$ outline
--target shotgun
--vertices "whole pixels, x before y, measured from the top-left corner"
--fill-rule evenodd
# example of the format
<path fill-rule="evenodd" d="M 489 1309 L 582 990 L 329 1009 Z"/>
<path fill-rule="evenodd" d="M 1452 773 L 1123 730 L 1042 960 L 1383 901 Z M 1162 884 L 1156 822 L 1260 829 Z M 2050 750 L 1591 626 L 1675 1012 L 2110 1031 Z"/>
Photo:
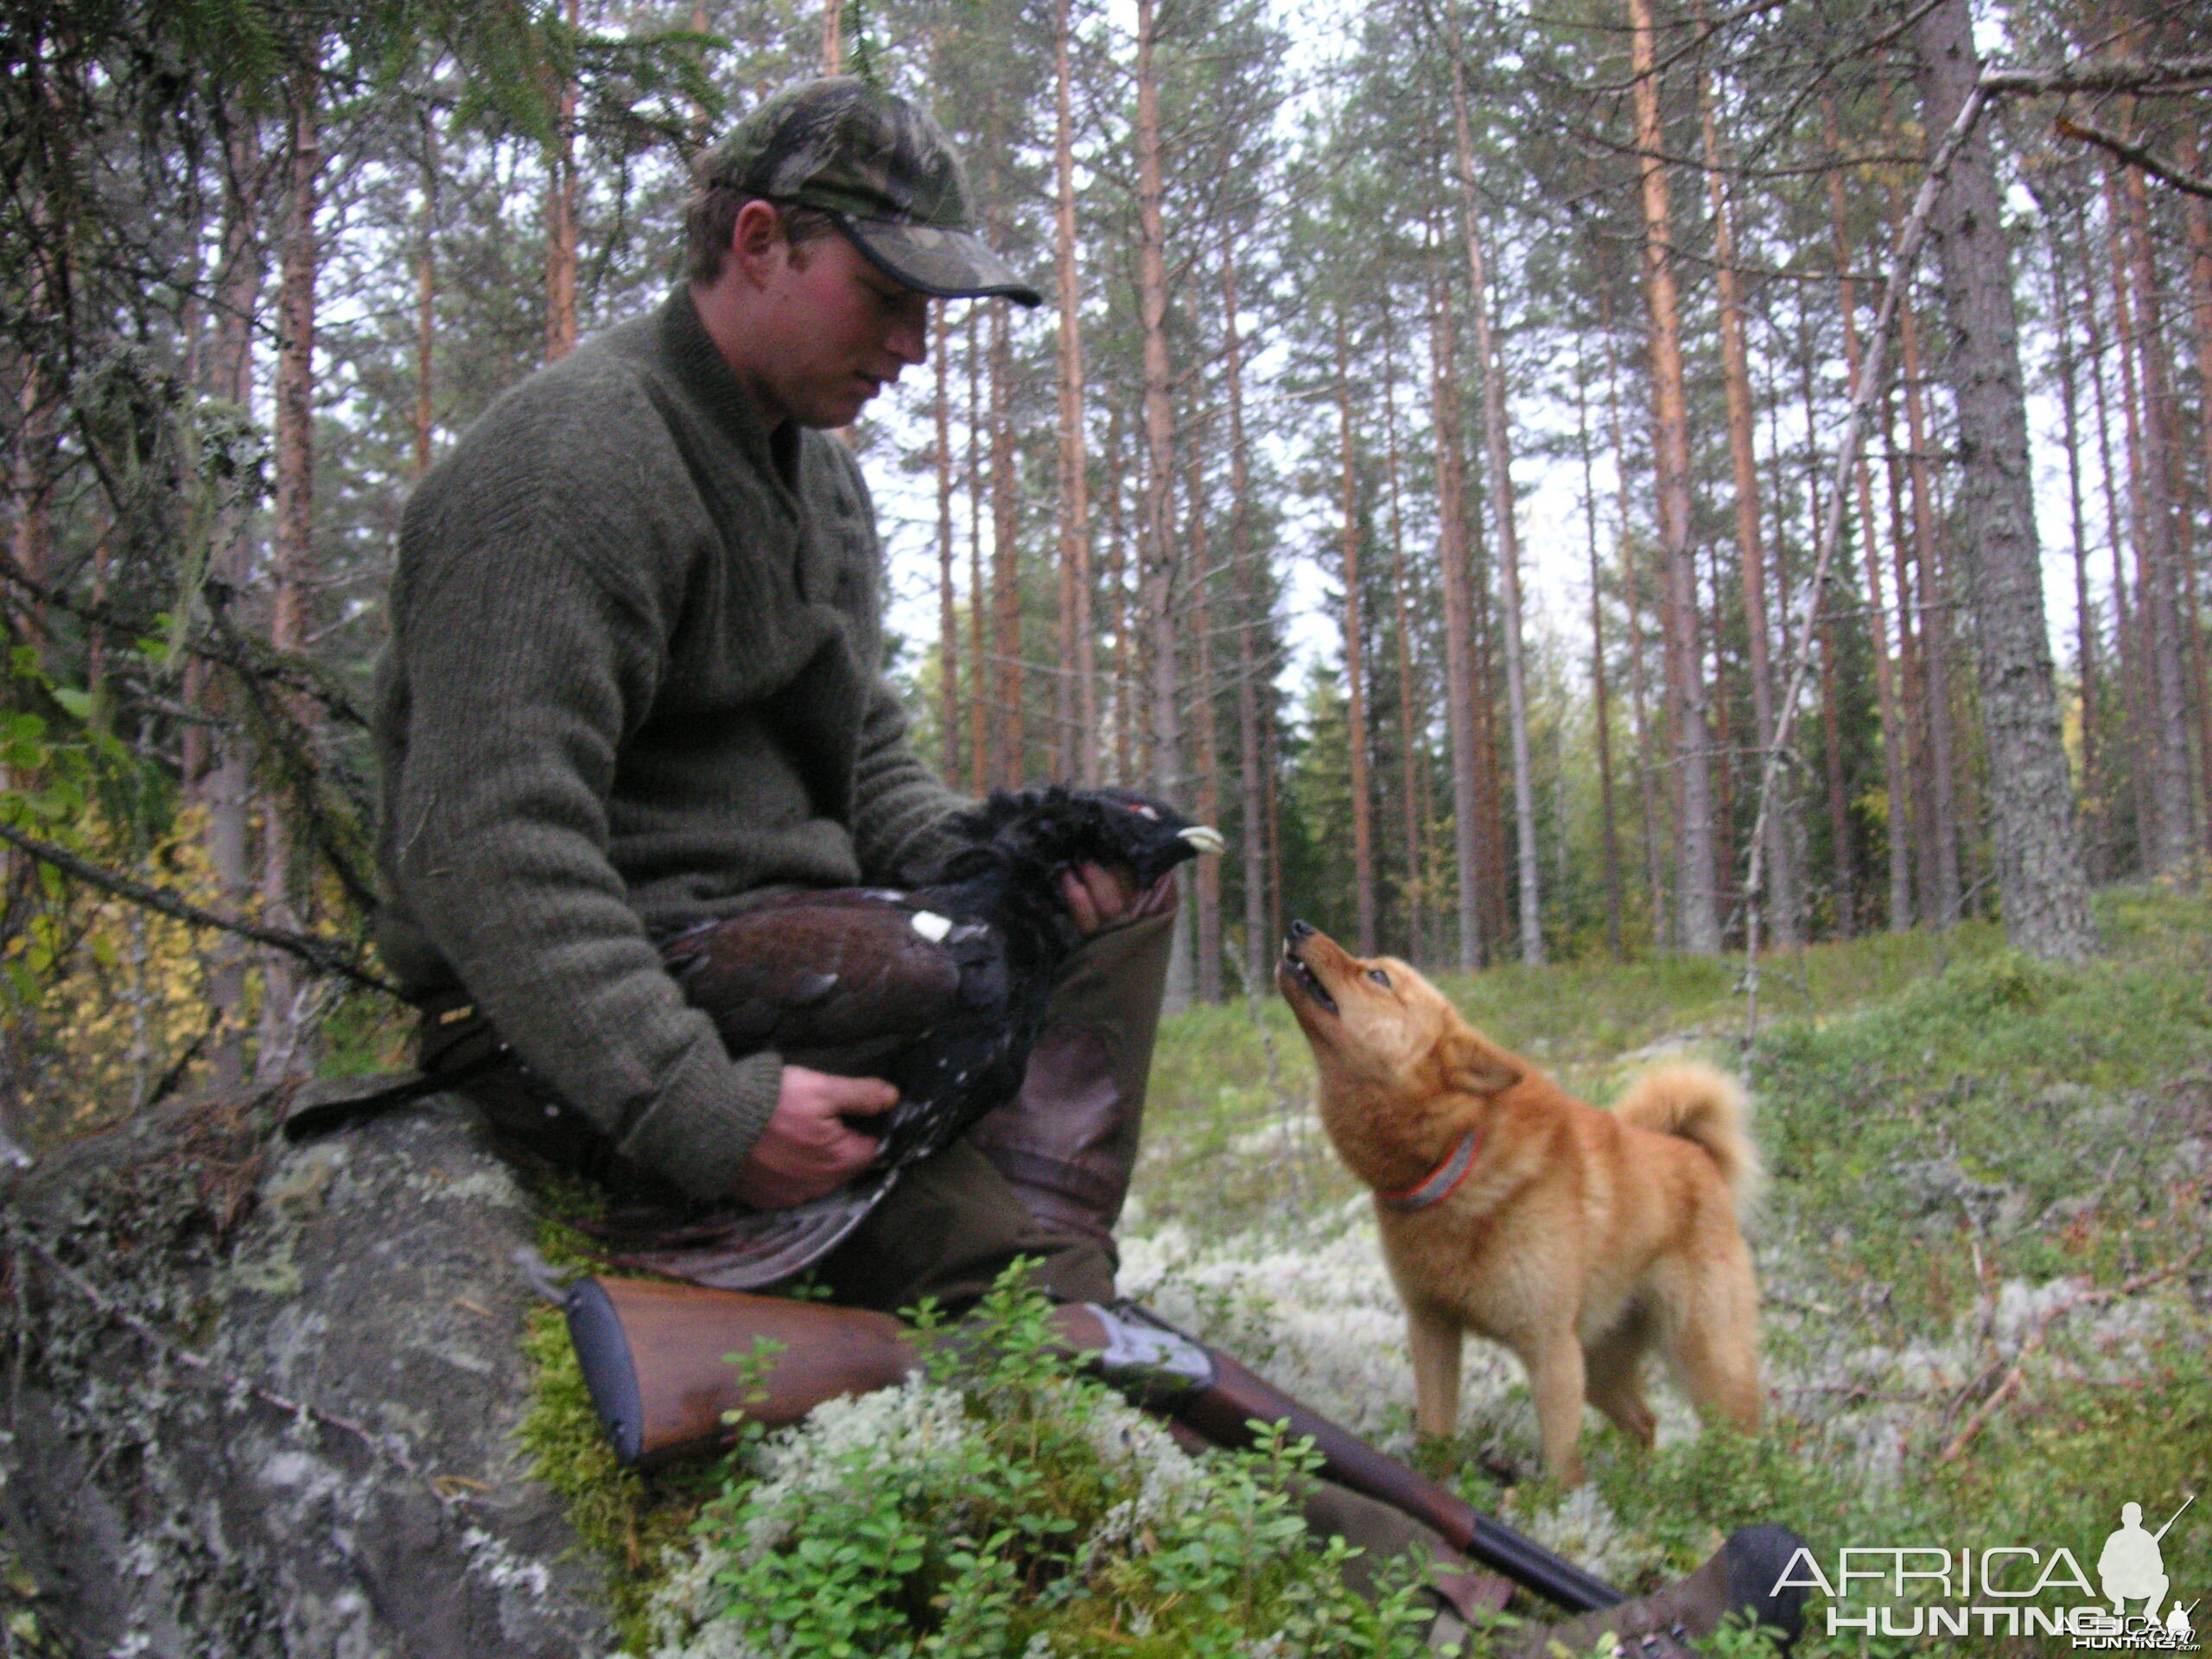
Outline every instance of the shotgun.
<path fill-rule="evenodd" d="M 890 1387 L 923 1369 L 923 1338 L 899 1320 L 879 1313 L 654 1281 L 586 1277 L 569 1284 L 559 1297 L 596 1414 L 623 1464 L 643 1466 L 728 1440 L 725 1414 L 741 1410 L 747 1419 L 772 1428 L 797 1421 L 824 1400 Z M 1225 1448 L 1250 1445 L 1253 1423 L 1287 1422 L 1291 1436 L 1309 1438 L 1321 1455 L 1325 1478 L 1425 1522 L 1462 1554 L 1557 1605 L 1578 1613 L 1609 1609 L 1624 1601 L 1624 1593 L 1471 1506 L 1135 1303 L 1060 1305 L 1051 1317 L 1062 1346 L 1135 1402 Z M 750 1382 L 731 1362 L 765 1339 L 779 1346 Z"/>

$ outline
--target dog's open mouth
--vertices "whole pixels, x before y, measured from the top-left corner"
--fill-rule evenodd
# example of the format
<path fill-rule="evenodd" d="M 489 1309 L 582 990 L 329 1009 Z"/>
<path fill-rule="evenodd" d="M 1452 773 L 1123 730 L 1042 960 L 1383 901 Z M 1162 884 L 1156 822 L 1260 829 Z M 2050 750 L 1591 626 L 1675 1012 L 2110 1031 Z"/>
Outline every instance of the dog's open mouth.
<path fill-rule="evenodd" d="M 1332 1015 L 1338 1012 L 1338 1005 L 1309 965 L 1293 950 L 1287 948 L 1283 957 L 1284 969 L 1288 977 L 1319 1006 Z"/>

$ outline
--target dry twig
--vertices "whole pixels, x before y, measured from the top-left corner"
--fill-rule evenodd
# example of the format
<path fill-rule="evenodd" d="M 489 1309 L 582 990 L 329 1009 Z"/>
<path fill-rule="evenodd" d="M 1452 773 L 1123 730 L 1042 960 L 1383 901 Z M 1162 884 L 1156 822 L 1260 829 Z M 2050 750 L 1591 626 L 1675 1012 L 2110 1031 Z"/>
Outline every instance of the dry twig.
<path fill-rule="evenodd" d="M 2116 1287 L 2085 1291 L 2050 1307 L 2039 1317 L 2015 1354 L 2012 1363 L 1993 1390 L 1981 1402 L 1937 1458 L 1939 1465 L 1955 1460 L 2004 1404 L 2024 1387 L 2026 1363 L 2043 1345 L 2052 1324 L 2062 1316 L 2082 1306 L 2106 1303 L 2138 1294 L 2182 1274 L 2193 1264 L 2204 1248 L 2201 1243 L 2179 1260 L 2164 1268 L 2138 1275 Z"/>
<path fill-rule="evenodd" d="M 367 967 L 359 957 L 334 941 L 225 916 L 188 903 L 167 891 L 106 868 L 57 845 L 0 823 L 0 840 L 88 885 L 193 925 L 234 933 L 298 957 L 325 973 L 339 976 L 403 1001 L 407 1000 L 400 988 Z"/>

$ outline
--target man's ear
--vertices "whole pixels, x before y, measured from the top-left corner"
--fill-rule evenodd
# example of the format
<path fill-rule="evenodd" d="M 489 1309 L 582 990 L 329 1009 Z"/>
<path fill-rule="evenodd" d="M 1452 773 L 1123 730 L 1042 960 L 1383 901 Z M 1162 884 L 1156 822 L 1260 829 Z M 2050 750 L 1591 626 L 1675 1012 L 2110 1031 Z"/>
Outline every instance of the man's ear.
<path fill-rule="evenodd" d="M 766 271 L 766 262 L 785 237 L 781 218 L 775 206 L 758 197 L 743 204 L 732 226 L 729 257 L 756 281 Z"/>
<path fill-rule="evenodd" d="M 1454 1089 L 1484 1096 L 1498 1095 L 1522 1079 L 1522 1073 L 1510 1058 L 1471 1033 L 1459 1032 L 1445 1039 L 1440 1055 L 1446 1083 Z"/>

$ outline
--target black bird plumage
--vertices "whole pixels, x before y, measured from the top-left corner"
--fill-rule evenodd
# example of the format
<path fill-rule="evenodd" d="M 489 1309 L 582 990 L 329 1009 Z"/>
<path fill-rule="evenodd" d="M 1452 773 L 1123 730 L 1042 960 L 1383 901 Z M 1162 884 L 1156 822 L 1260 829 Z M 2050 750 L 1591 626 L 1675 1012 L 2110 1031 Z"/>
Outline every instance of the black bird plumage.
<path fill-rule="evenodd" d="M 621 1262 L 724 1288 L 754 1288 L 782 1281 L 817 1260 L 858 1226 L 911 1163 L 945 1146 L 1018 1091 L 1058 970 L 1082 938 L 1060 893 L 1060 875 L 1084 861 L 1126 867 L 1143 890 L 1194 854 L 1220 850 L 1220 836 L 1154 798 L 1122 790 L 1076 791 L 1058 786 L 996 793 L 952 823 L 958 842 L 922 885 L 910 889 L 836 889 L 782 895 L 671 938 L 663 957 L 692 1003 L 709 1013 L 733 1053 L 772 1049 L 788 1062 L 842 1075 L 880 1077 L 899 1089 L 899 1103 L 868 1128 L 880 1131 L 880 1152 L 868 1171 L 828 1198 L 784 1211 L 727 1210 L 671 1226 L 668 1215 L 611 1217 L 603 1233 Z"/>

